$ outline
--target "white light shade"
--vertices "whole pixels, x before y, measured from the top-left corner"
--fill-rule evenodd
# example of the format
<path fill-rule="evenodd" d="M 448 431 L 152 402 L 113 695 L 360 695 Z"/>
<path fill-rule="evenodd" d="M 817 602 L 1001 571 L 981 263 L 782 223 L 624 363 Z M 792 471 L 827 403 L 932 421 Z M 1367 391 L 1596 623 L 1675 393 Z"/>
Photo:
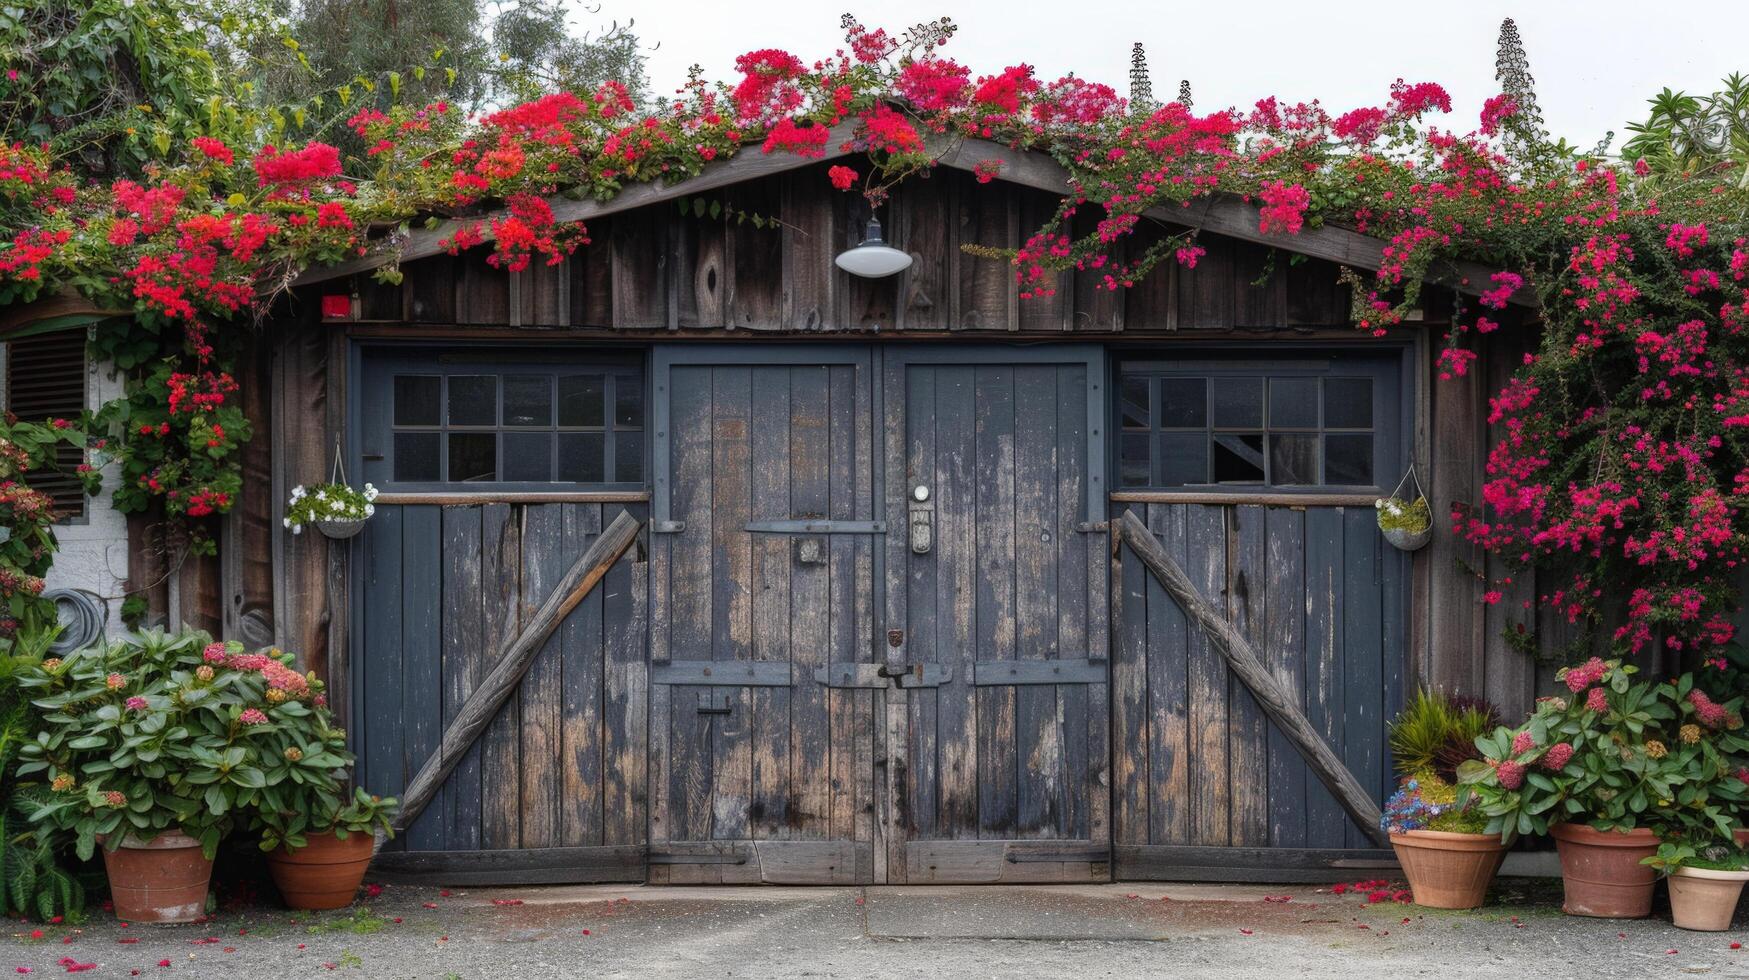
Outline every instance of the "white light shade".
<path fill-rule="evenodd" d="M 835 259 L 835 264 L 850 274 L 866 278 L 878 278 L 893 275 L 909 267 L 912 263 L 912 257 L 906 252 L 886 245 L 882 239 L 880 226 L 877 220 L 870 222 L 863 241 L 855 247 L 839 254 Z"/>

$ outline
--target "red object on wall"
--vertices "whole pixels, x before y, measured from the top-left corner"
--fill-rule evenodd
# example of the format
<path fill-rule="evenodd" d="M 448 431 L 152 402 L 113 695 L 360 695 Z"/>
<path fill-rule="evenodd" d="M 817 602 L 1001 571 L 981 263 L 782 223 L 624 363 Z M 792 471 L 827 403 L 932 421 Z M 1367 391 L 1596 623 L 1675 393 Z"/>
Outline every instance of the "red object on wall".
<path fill-rule="evenodd" d="M 323 295 L 321 302 L 321 312 L 323 319 L 351 319 L 352 313 L 351 296 L 342 294 Z"/>

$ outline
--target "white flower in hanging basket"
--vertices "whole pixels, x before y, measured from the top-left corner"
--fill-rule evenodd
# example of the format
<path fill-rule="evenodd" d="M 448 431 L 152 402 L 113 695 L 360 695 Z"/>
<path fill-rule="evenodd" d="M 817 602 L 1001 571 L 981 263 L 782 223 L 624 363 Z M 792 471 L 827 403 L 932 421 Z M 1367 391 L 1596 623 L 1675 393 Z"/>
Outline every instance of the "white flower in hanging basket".
<path fill-rule="evenodd" d="M 1431 541 L 1432 526 L 1430 506 L 1424 496 L 1419 496 L 1410 501 L 1395 496 L 1374 501 L 1378 526 L 1388 542 L 1400 550 L 1417 551 Z"/>
<path fill-rule="evenodd" d="M 361 491 L 340 483 L 317 484 L 307 490 L 303 486 L 293 487 L 283 524 L 295 534 L 300 534 L 304 526 L 312 524 L 325 536 L 334 539 L 350 538 L 362 531 L 366 521 L 375 514 L 374 501 L 378 495 L 376 488 L 367 482 Z"/>

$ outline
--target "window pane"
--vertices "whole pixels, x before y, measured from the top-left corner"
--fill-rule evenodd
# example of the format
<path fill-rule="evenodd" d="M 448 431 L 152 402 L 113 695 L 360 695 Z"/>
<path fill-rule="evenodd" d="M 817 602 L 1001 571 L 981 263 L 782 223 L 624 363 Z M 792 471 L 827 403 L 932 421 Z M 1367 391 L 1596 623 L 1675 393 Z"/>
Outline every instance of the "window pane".
<path fill-rule="evenodd" d="M 604 423 L 604 403 L 605 391 L 603 375 L 570 375 L 558 379 L 559 404 L 559 425 L 564 426 L 601 427 Z"/>
<path fill-rule="evenodd" d="M 1160 454 L 1161 484 L 1165 486 L 1198 485 L 1208 483 L 1208 436 L 1202 432 L 1165 432 L 1160 434 Z"/>
<path fill-rule="evenodd" d="M 1149 422 L 1150 378 L 1143 376 L 1126 376 L 1121 379 L 1120 388 L 1120 407 L 1122 419 L 1121 423 L 1124 428 L 1148 428 Z"/>
<path fill-rule="evenodd" d="M 1151 482 L 1149 450 L 1151 436 L 1144 434 L 1137 434 L 1125 433 L 1120 436 L 1120 485 L 1124 487 L 1142 487 L 1149 486 Z"/>
<path fill-rule="evenodd" d="M 394 379 L 393 400 L 393 424 L 397 426 L 435 426 L 441 424 L 440 409 L 440 397 L 441 377 L 435 376 L 396 375 Z"/>
<path fill-rule="evenodd" d="M 1288 434 L 1271 434 L 1270 439 L 1270 483 L 1277 486 L 1312 485 L 1318 483 L 1317 463 L 1318 439 L 1316 435 Z"/>
<path fill-rule="evenodd" d="M 643 377 L 632 375 L 620 375 L 615 377 L 615 425 L 623 427 L 641 427 L 643 423 Z"/>
<path fill-rule="evenodd" d="M 615 432 L 616 474 L 615 481 L 629 483 L 642 481 L 643 434 L 640 430 Z"/>
<path fill-rule="evenodd" d="M 1214 414 L 1214 426 L 1221 428 L 1258 428 L 1262 426 L 1263 408 L 1263 378 L 1221 378 L 1217 383 L 1213 394 Z"/>
<path fill-rule="evenodd" d="M 1269 426 L 1277 427 L 1315 428 L 1318 424 L 1318 414 L 1319 380 L 1314 378 L 1270 378 L 1269 399 Z"/>
<path fill-rule="evenodd" d="M 450 433 L 449 441 L 448 481 L 455 482 L 490 481 L 497 479 L 496 454 L 496 433 Z"/>
<path fill-rule="evenodd" d="M 1324 381 L 1324 425 L 1329 428 L 1371 428 L 1373 424 L 1373 380 L 1366 378 L 1331 378 Z"/>
<path fill-rule="evenodd" d="M 606 482 L 604 471 L 604 433 L 559 433 L 559 479 L 564 482 L 595 483 Z"/>
<path fill-rule="evenodd" d="M 1369 486 L 1377 485 L 1373 472 L 1373 436 L 1369 434 L 1334 434 L 1325 436 L 1325 470 L 1324 479 L 1327 484 Z"/>
<path fill-rule="evenodd" d="M 398 482 L 424 482 L 441 480 L 440 467 L 440 432 L 422 433 L 396 433 L 393 438 L 393 479 Z"/>
<path fill-rule="evenodd" d="M 1161 404 L 1159 425 L 1163 427 L 1204 427 L 1207 423 L 1207 379 L 1163 378 L 1159 380 Z"/>
<path fill-rule="evenodd" d="M 504 425 L 520 427 L 536 426 L 545 427 L 552 424 L 552 379 L 547 376 L 507 376 L 504 380 Z"/>
<path fill-rule="evenodd" d="M 449 425 L 495 425 L 497 421 L 497 378 L 493 376 L 452 376 L 448 379 L 449 391 L 448 399 Z"/>
<path fill-rule="evenodd" d="M 548 482 L 552 480 L 552 433 L 548 432 L 505 433 L 504 480 L 516 482 Z"/>
<path fill-rule="evenodd" d="M 1261 433 L 1240 434 L 1218 433 L 1213 436 L 1213 478 L 1215 483 L 1262 483 L 1264 478 L 1263 453 L 1263 437 Z"/>

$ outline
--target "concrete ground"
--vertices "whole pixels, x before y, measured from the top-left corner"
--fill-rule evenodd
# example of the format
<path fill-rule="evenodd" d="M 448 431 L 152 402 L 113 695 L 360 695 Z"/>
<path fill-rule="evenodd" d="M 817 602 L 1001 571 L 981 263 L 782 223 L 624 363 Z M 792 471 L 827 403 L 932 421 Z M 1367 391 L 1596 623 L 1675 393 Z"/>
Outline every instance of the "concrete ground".
<path fill-rule="evenodd" d="M 99 910 L 84 925 L 21 925 L 0 947 L 0 975 L 181 976 L 232 980 L 326 976 L 401 978 L 754 978 L 997 978 L 1284 977 L 1647 978 L 1702 974 L 1749 977 L 1748 929 L 1720 934 L 1685 933 L 1658 917 L 1633 923 L 1569 918 L 1558 913 L 1558 886 L 1506 883 L 1492 906 L 1470 913 L 1435 912 L 1324 886 L 1111 885 L 1107 886 L 788 888 L 657 888 L 613 886 L 471 890 L 390 887 L 346 913 L 302 914 L 258 906 L 219 914 L 204 924 L 174 927 L 125 926 Z"/>

